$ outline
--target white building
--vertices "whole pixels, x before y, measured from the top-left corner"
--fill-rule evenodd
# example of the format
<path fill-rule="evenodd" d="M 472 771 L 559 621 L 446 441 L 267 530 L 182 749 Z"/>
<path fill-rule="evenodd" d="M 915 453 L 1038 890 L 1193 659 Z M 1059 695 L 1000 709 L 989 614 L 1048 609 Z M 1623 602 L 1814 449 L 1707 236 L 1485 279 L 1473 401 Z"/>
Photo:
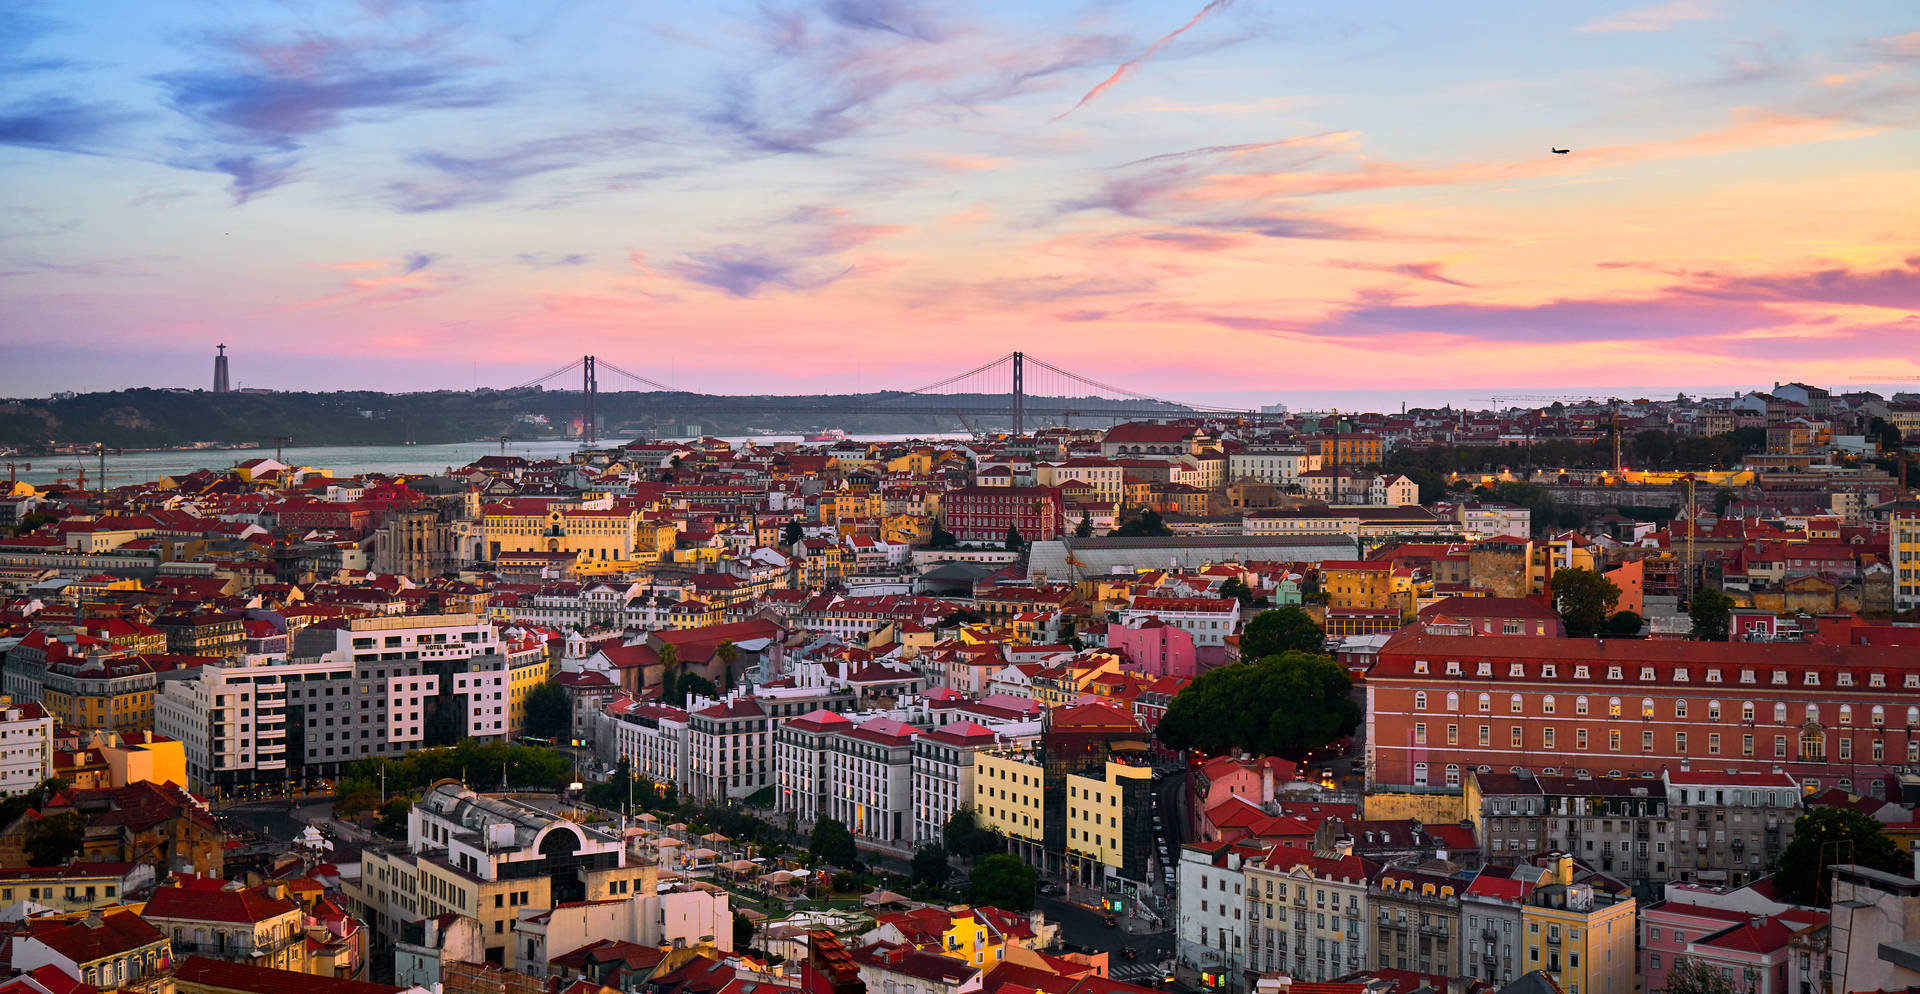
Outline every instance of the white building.
<path fill-rule="evenodd" d="M 25 793 L 53 776 L 51 739 L 54 722 L 39 703 L 25 703 L 17 706 L 10 704 L 0 705 L 0 794 L 9 796 Z"/>
<path fill-rule="evenodd" d="M 875 717 L 832 737 L 828 763 L 830 806 L 833 817 L 845 824 L 855 836 L 895 849 L 906 848 L 912 837 L 912 780 L 914 740 L 922 731 L 916 727 L 891 718 Z"/>
<path fill-rule="evenodd" d="M 689 714 L 681 709 L 653 702 L 635 702 L 629 699 L 615 702 L 599 718 L 595 737 L 597 755 L 612 766 L 621 758 L 627 759 L 635 776 L 654 783 L 681 786 L 687 781 L 690 765 Z"/>
<path fill-rule="evenodd" d="M 1228 454 L 1227 479 L 1231 482 L 1249 478 L 1281 488 L 1300 485 L 1301 474 L 1321 469 L 1321 457 L 1307 452 L 1305 446 L 1254 446 Z"/>
<path fill-rule="evenodd" d="M 970 720 L 960 720 L 923 733 L 914 740 L 911 775 L 913 819 L 912 844 L 941 844 L 946 823 L 963 803 L 970 803 L 974 793 L 975 758 L 979 752 L 1013 742 L 994 729 Z"/>
<path fill-rule="evenodd" d="M 1185 845 L 1179 854 L 1177 955 L 1181 963 L 1195 970 L 1236 979 L 1246 969 L 1245 908 L 1243 854 L 1223 842 Z"/>
<path fill-rule="evenodd" d="M 775 807 L 778 812 L 791 815 L 799 826 L 810 825 L 827 811 L 831 796 L 829 761 L 831 740 L 854 726 L 850 719 L 836 712 L 820 709 L 782 723 L 773 734 L 776 777 Z"/>
<path fill-rule="evenodd" d="M 718 702 L 692 704 L 689 709 L 689 769 L 681 789 L 694 800 L 710 803 L 749 796 L 772 783 L 772 718 L 754 697 L 736 693 Z"/>
<path fill-rule="evenodd" d="M 1225 637 L 1236 632 L 1239 616 L 1239 602 L 1230 598 L 1176 597 L 1136 596 L 1121 613 L 1121 623 L 1133 628 L 1150 618 L 1157 618 L 1167 625 L 1181 629 L 1191 635 L 1196 646 L 1208 645 L 1213 646 L 1223 645 Z"/>

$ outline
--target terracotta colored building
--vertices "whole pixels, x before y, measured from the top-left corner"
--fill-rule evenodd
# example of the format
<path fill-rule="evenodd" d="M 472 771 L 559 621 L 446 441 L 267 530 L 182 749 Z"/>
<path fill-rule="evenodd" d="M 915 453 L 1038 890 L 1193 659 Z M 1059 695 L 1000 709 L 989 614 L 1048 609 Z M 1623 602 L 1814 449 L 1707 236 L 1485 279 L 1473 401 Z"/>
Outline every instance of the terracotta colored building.
<path fill-rule="evenodd" d="M 1911 646 L 1848 646 L 1434 635 L 1411 630 L 1385 645 L 1366 679 L 1369 783 L 1389 787 L 1457 787 L 1467 769 L 1506 771 L 1522 768 L 1545 774 L 1656 777 L 1665 769 L 1784 770 L 1811 790 L 1834 786 L 1880 792 L 1885 775 L 1920 761 L 1920 651 Z"/>

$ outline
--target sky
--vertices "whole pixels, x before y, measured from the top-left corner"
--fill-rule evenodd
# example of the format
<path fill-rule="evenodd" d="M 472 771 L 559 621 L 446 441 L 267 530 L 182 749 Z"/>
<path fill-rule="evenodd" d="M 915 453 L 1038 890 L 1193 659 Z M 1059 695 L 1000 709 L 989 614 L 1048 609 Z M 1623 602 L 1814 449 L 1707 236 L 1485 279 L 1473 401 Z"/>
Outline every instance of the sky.
<path fill-rule="evenodd" d="M 0 9 L 0 396 L 210 383 L 214 345 L 228 344 L 236 386 L 283 389 L 510 387 L 586 353 L 686 390 L 776 392 L 919 387 L 1016 349 L 1107 383 L 1192 402 L 1312 404 L 1342 397 L 1379 399 L 1757 386 L 1788 378 L 1837 386 L 1920 373 L 1920 21 L 1911 2 L 1305 3 L 1296 0 L 663 2 L 384 0 L 351 2 L 13 1 Z"/>

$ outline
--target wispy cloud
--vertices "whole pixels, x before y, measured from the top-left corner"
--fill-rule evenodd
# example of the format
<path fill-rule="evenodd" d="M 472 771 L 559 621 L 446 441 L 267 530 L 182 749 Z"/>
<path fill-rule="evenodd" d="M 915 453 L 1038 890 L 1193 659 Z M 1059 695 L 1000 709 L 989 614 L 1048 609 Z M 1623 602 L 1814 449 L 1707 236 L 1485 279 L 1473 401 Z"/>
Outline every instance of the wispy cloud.
<path fill-rule="evenodd" d="M 670 273 L 685 281 L 718 289 L 735 298 L 754 298 L 769 290 L 807 292 L 825 288 L 855 273 L 859 267 L 840 258 L 841 254 L 880 238 L 911 230 L 903 227 L 864 223 L 852 220 L 847 209 L 811 206 L 798 209 L 768 227 L 759 241 L 752 243 L 729 243 L 690 253 L 667 268 Z"/>
<path fill-rule="evenodd" d="M 194 168 L 212 168 L 231 176 L 234 199 L 241 204 L 305 174 L 295 165 L 306 140 L 356 120 L 381 118 L 419 110 L 483 107 L 497 97 L 465 79 L 461 60 L 434 55 L 434 45 L 419 39 L 387 37 L 364 39 L 306 33 L 290 41 L 275 41 L 244 34 L 209 37 L 204 44 L 211 67 L 156 74 L 169 107 L 208 130 L 204 140 L 226 146 L 220 153 L 181 156 L 179 164 Z"/>
<path fill-rule="evenodd" d="M 1696 0 L 1677 0 L 1669 3 L 1631 8 L 1583 25 L 1580 30 L 1588 33 L 1662 31 L 1687 22 L 1712 19 L 1718 16 L 1716 6 Z"/>
<path fill-rule="evenodd" d="M 579 253 L 521 252 L 517 257 L 522 264 L 538 269 L 561 267 L 571 267 L 584 265 L 591 261 L 591 256 Z"/>
<path fill-rule="evenodd" d="M 433 264 L 439 258 L 436 254 L 424 252 L 412 252 L 403 256 L 402 275 L 410 275 L 424 270 Z"/>
<path fill-rule="evenodd" d="M 1191 17 L 1188 22 L 1158 39 L 1139 55 L 1123 63 L 1107 77 L 1084 94 L 1076 104 L 1053 118 L 1056 122 L 1090 103 L 1130 75 L 1163 47 L 1200 23 L 1210 15 L 1229 6 L 1234 0 L 1209 0 L 1209 2 Z"/>
<path fill-rule="evenodd" d="M 1380 272 L 1459 287 L 1470 287 L 1474 285 L 1447 276 L 1441 272 L 1444 262 L 1377 263 L 1347 260 L 1330 260 L 1328 264 L 1339 268 Z"/>
<path fill-rule="evenodd" d="M 404 213 L 426 213 L 507 200 L 520 180 L 604 161 L 626 154 L 656 139 L 652 129 L 628 127 L 596 133 L 572 134 L 526 141 L 482 154 L 462 155 L 441 151 L 423 152 L 410 156 L 409 163 L 425 172 L 415 177 L 390 183 L 387 189 L 390 204 Z"/>
<path fill-rule="evenodd" d="M 116 127 L 132 119 L 134 115 L 102 103 L 88 103 L 53 94 L 41 94 L 0 108 L 0 144 L 73 153 L 98 154 L 104 141 Z"/>

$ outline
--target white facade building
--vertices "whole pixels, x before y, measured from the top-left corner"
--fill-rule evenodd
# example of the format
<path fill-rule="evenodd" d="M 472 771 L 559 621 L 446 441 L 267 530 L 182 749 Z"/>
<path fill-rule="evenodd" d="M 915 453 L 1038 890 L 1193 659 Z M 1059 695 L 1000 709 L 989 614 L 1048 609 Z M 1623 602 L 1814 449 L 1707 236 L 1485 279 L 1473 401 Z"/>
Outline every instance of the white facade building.
<path fill-rule="evenodd" d="M 0 704 L 0 795 L 11 796 L 27 792 L 53 776 L 52 743 L 53 720 L 39 703 L 26 703 L 20 705 Z"/>

